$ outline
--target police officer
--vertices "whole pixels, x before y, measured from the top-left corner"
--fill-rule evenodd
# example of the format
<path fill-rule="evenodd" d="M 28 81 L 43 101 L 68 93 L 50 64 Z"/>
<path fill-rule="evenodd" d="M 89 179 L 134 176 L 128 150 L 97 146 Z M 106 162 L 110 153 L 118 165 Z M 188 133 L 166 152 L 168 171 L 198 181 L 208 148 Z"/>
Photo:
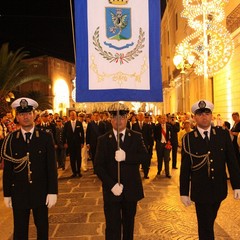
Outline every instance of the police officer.
<path fill-rule="evenodd" d="M 198 223 L 198 232 L 200 240 L 214 240 L 214 222 L 216 218 L 218 210 L 222 201 L 227 197 L 227 184 L 226 163 L 229 171 L 231 183 L 234 190 L 234 195 L 235 199 L 240 199 L 240 172 L 228 131 L 221 128 L 211 126 L 213 105 L 210 101 L 202 100 L 195 103 L 192 107 L 192 111 L 197 125 L 196 126 L 195 130 L 188 133 L 183 137 L 182 146 L 182 154 L 180 176 L 180 190 L 181 200 L 185 206 L 189 206 L 192 200 L 195 204 Z"/>
<path fill-rule="evenodd" d="M 43 131 L 36 129 L 34 125 L 34 109 L 39 105 L 34 100 L 27 98 L 19 98 L 12 103 L 12 108 L 16 109 L 16 118 L 20 125 L 20 129 L 8 134 L 4 141 L 1 151 L 1 155 L 4 160 L 3 183 L 4 201 L 6 206 L 13 209 L 14 225 L 14 240 L 28 240 L 28 231 L 30 210 L 32 210 L 35 224 L 37 229 L 37 239 L 48 239 L 48 230 L 49 226 L 48 221 L 48 209 L 55 205 L 57 200 L 58 187 L 57 178 L 57 170 L 55 158 L 55 150 L 52 135 Z"/>
<path fill-rule="evenodd" d="M 114 104 L 110 107 L 109 111 L 111 115 L 111 121 L 113 129 L 98 138 L 97 149 L 95 159 L 95 169 L 96 173 L 101 180 L 103 189 L 104 211 L 106 221 L 105 240 L 133 240 L 134 226 L 134 220 L 136 212 L 137 202 L 144 197 L 141 176 L 140 177 L 139 167 L 141 163 L 143 164 L 148 161 L 149 155 L 143 141 L 141 134 L 126 128 L 128 108 L 122 104 Z M 117 142 L 118 142 L 120 146 L 119 150 Z M 118 171 L 120 168 L 120 173 L 118 176 Z"/>
<path fill-rule="evenodd" d="M 51 133 L 53 137 L 55 143 L 57 142 L 56 137 L 56 124 L 51 121 L 50 120 L 49 116 L 50 116 L 49 112 L 47 110 L 43 111 L 40 115 L 41 119 L 41 123 L 36 125 L 36 126 L 39 130 Z M 56 143 L 55 148 L 57 148 L 57 144 Z"/>

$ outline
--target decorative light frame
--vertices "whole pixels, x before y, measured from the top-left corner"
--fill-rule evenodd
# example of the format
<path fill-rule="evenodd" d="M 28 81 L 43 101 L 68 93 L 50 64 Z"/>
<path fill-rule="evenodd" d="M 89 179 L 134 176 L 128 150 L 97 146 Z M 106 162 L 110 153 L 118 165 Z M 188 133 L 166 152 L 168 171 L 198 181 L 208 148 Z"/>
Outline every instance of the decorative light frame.
<path fill-rule="evenodd" d="M 194 57 L 194 72 L 198 75 L 204 75 L 204 77 L 211 76 L 215 74 L 227 65 L 231 58 L 234 52 L 234 43 L 229 32 L 227 30 L 220 22 L 224 20 L 225 17 L 224 6 L 229 0 L 183 0 L 184 9 L 181 16 L 188 19 L 188 25 L 196 31 L 184 39 L 176 48 L 176 55 L 181 55 L 184 60 L 183 63 L 191 56 Z M 186 67 L 188 65 L 183 65 Z"/>

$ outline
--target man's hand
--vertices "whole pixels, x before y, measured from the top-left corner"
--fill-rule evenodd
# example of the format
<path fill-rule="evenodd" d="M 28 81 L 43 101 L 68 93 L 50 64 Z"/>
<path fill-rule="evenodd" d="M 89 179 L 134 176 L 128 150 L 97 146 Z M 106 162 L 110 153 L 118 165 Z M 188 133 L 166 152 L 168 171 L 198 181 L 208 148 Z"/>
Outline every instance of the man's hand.
<path fill-rule="evenodd" d="M 116 183 L 112 189 L 111 188 L 112 193 L 116 196 L 120 196 L 122 193 L 123 189 L 123 185 L 121 184 Z"/>
<path fill-rule="evenodd" d="M 240 189 L 234 189 L 234 198 L 238 200 L 240 199 Z"/>
<path fill-rule="evenodd" d="M 4 197 L 4 202 L 7 208 L 12 208 L 12 201 L 11 197 Z"/>
<path fill-rule="evenodd" d="M 124 152 L 121 148 L 115 152 L 115 158 L 117 162 L 125 161 L 126 155 L 125 150 Z"/>
<path fill-rule="evenodd" d="M 46 198 L 46 204 L 48 208 L 50 208 L 56 204 L 57 200 L 57 194 L 48 194 Z"/>
<path fill-rule="evenodd" d="M 191 201 L 189 197 L 190 196 L 180 196 L 181 200 L 182 203 L 187 207 L 191 205 Z"/>

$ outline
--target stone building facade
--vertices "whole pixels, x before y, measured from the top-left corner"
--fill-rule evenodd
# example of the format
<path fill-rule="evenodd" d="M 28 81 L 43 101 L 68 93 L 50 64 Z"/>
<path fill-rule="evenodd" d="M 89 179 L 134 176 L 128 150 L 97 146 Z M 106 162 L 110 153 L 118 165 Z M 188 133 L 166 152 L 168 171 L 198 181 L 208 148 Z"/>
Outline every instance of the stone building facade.
<path fill-rule="evenodd" d="M 38 74 L 46 76 L 50 79 L 49 83 L 38 81 L 31 81 L 33 82 L 23 84 L 18 90 L 22 96 L 26 95 L 31 91 L 41 92 L 42 96 L 48 99 L 48 100 L 52 105 L 52 111 L 60 113 L 60 115 L 67 115 L 67 109 L 75 108 L 75 102 L 73 98 L 74 84 L 73 82 L 75 78 L 75 64 L 59 59 L 53 57 L 45 56 L 35 58 L 26 60 L 24 60 L 34 63 L 31 68 L 25 74 Z"/>
<path fill-rule="evenodd" d="M 235 50 L 231 60 L 227 66 L 212 77 L 209 77 L 207 81 L 204 81 L 203 76 L 197 76 L 194 72 L 194 65 L 182 74 L 180 72 L 173 64 L 173 59 L 176 52 L 176 46 L 185 38 L 195 31 L 189 26 L 186 18 L 181 17 L 181 14 L 184 9 L 183 6 L 182 1 L 169 0 L 161 22 L 161 59 L 162 69 L 163 91 L 163 96 L 164 100 L 163 105 L 163 112 L 167 113 L 182 112 L 189 112 L 192 104 L 199 99 L 207 99 L 214 102 L 215 107 L 214 114 L 221 113 L 223 120 L 231 120 L 231 112 L 240 111 L 240 103 L 239 99 L 240 89 L 239 79 L 240 75 L 240 70 L 239 66 L 240 58 L 240 6 L 239 1 L 229 1 L 225 6 L 225 19 L 221 24 L 225 25 L 230 33 L 235 45 Z"/>

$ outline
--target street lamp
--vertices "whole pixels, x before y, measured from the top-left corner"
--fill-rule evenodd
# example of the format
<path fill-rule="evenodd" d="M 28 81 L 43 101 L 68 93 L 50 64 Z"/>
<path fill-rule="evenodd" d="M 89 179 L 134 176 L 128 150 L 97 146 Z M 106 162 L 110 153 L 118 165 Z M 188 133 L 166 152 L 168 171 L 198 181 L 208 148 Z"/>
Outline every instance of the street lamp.
<path fill-rule="evenodd" d="M 185 70 L 191 68 L 192 64 L 194 63 L 195 57 L 191 55 L 190 55 L 185 58 L 184 56 L 180 55 L 175 55 L 173 59 L 174 65 L 175 65 L 177 69 L 181 69 L 181 72 L 179 73 L 185 73 Z"/>
<path fill-rule="evenodd" d="M 182 55 L 175 55 L 173 59 L 174 64 L 176 67 L 176 68 L 181 70 L 181 74 L 182 90 L 182 108 L 183 114 L 185 111 L 185 78 L 185 70 L 189 69 L 193 65 L 195 58 L 194 56 L 190 55 L 189 54 L 186 58 Z"/>

